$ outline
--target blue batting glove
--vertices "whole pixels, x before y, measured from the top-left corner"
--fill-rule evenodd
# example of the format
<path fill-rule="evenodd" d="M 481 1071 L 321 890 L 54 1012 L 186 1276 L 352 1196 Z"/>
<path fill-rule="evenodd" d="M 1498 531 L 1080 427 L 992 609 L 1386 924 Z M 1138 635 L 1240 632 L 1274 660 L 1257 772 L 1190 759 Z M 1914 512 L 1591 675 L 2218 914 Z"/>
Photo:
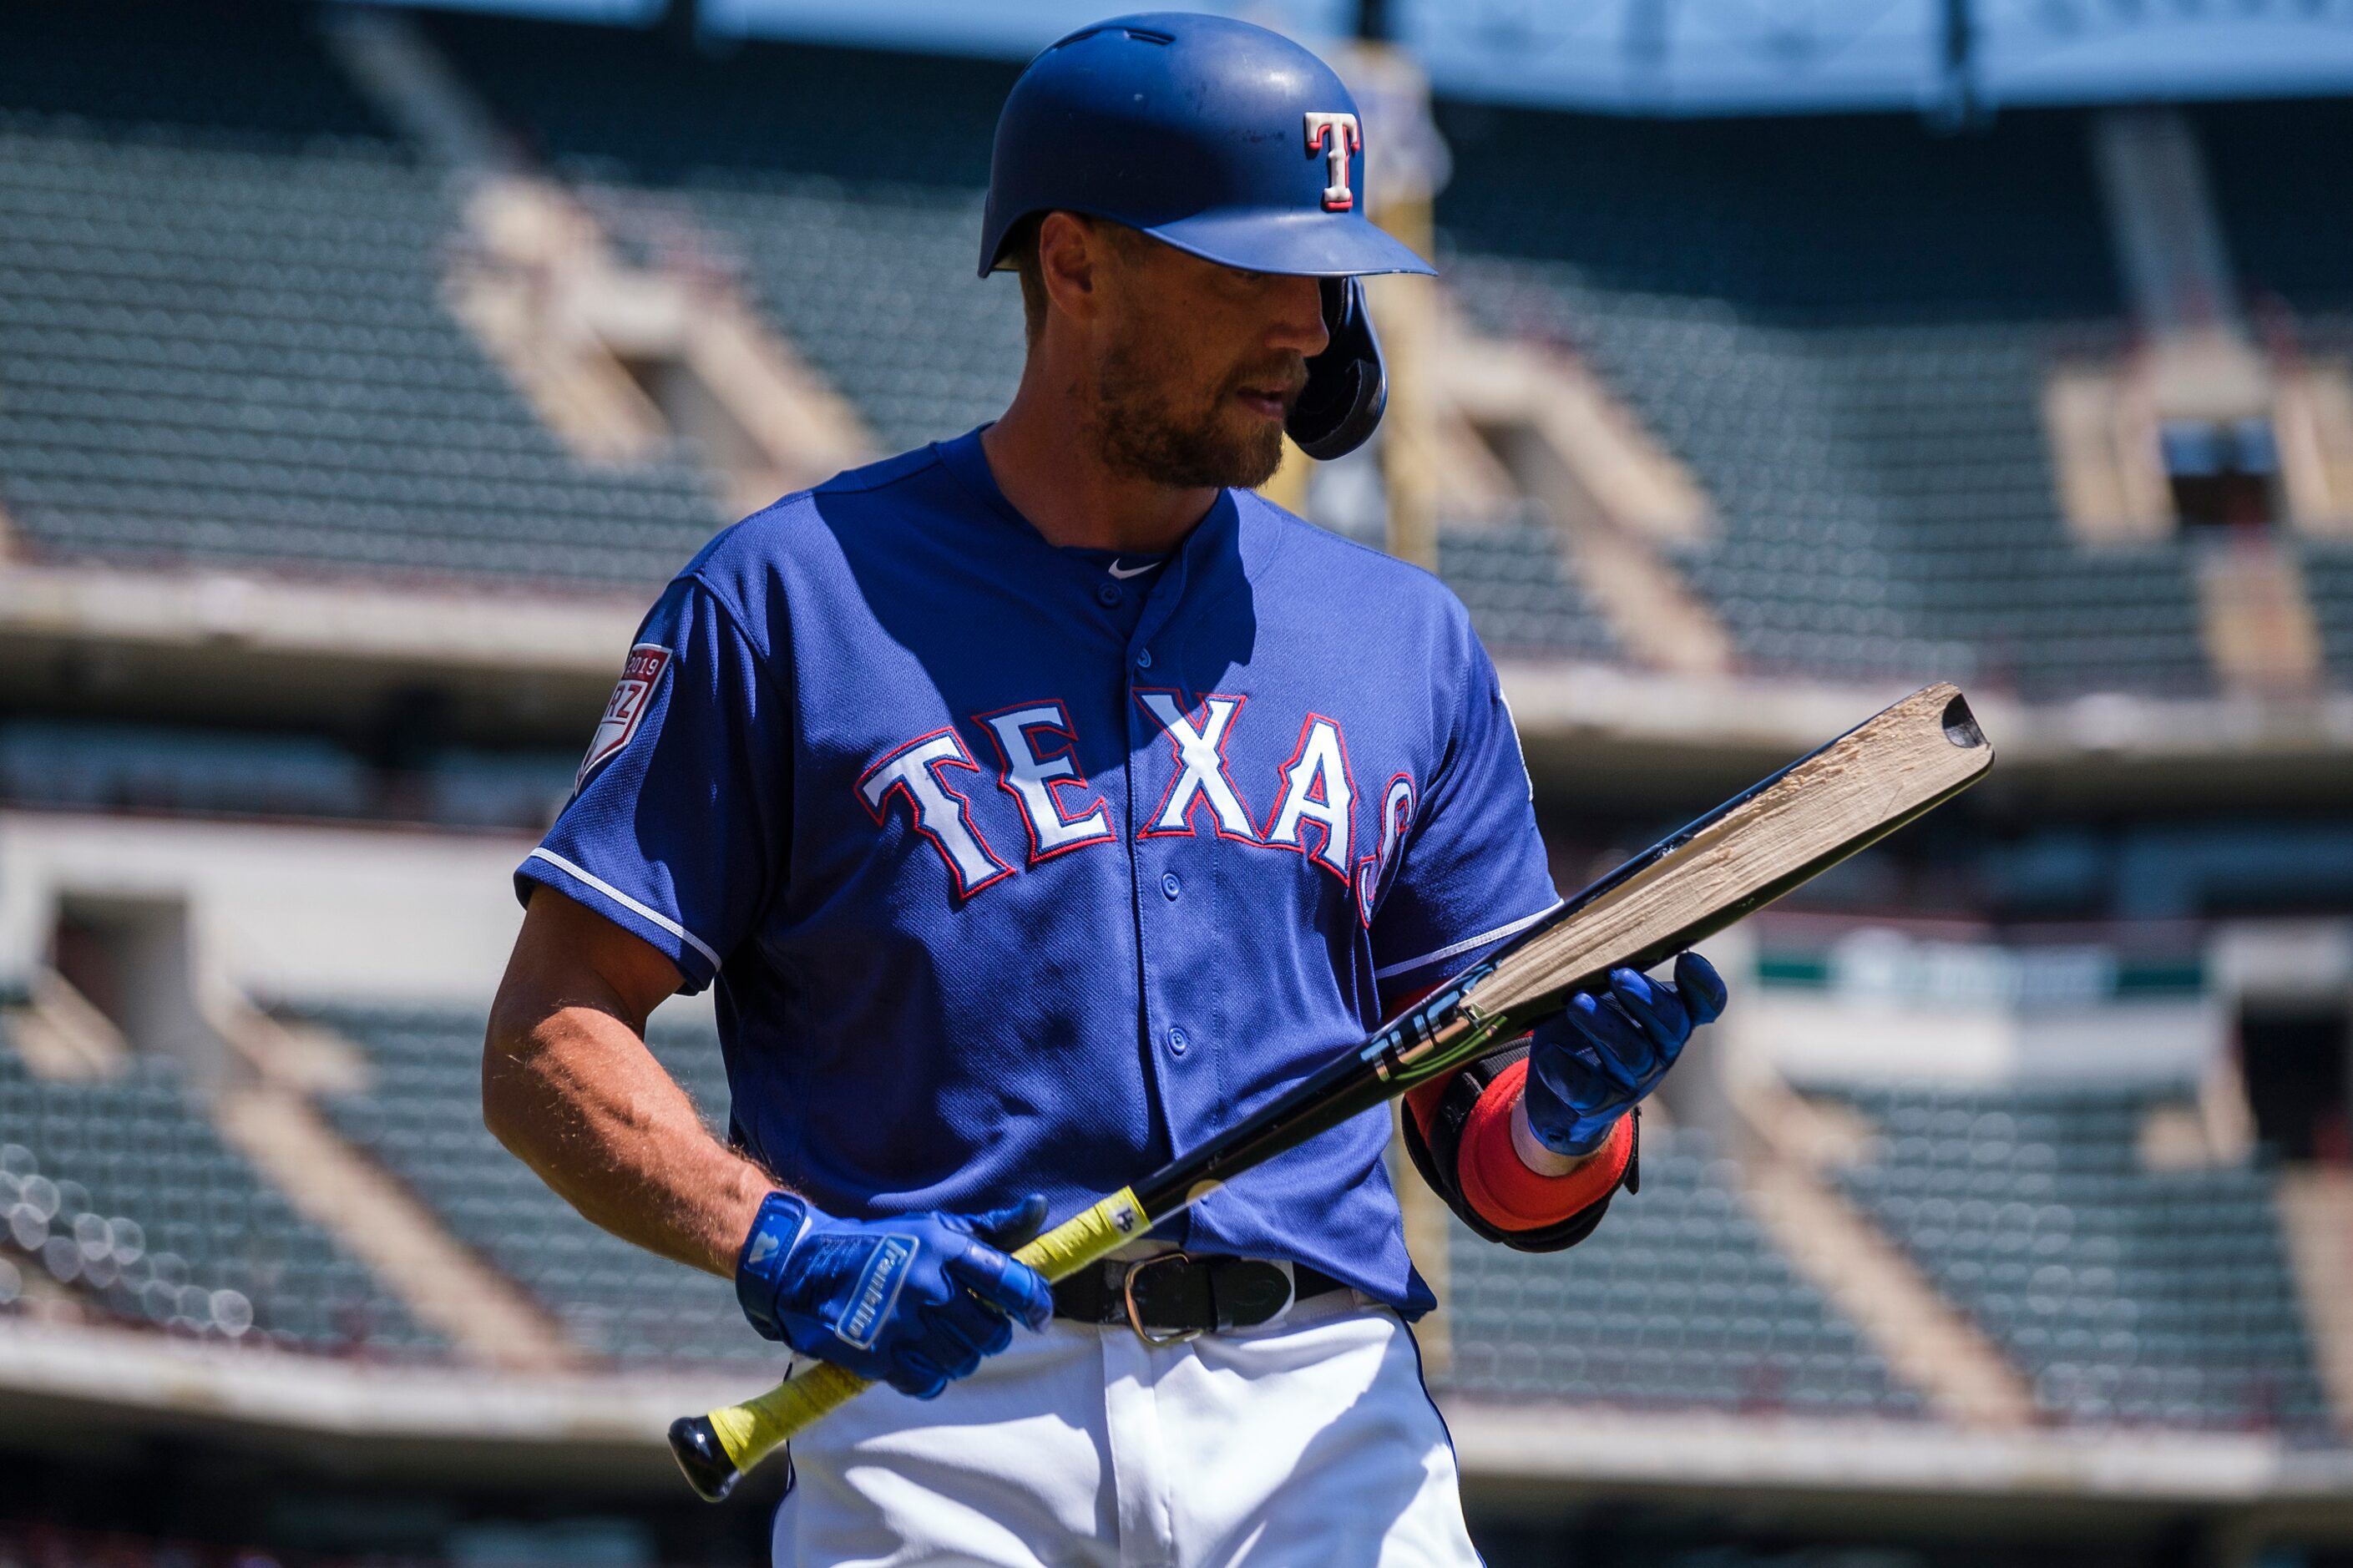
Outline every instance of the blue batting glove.
<path fill-rule="evenodd" d="M 1696 952 L 1687 951 L 1676 958 L 1673 982 L 1656 981 L 1627 967 L 1611 971 L 1606 988 L 1573 993 L 1566 1010 L 1535 1028 L 1523 1097 L 1530 1126 L 1546 1147 L 1564 1155 L 1581 1156 L 1599 1149 L 1625 1111 L 1650 1093 L 1672 1066 L 1694 1030 L 1720 1016 L 1727 999 L 1726 988 L 1715 968 Z"/>
<path fill-rule="evenodd" d="M 1054 1306 L 1050 1284 L 1036 1269 L 1007 1255 L 1039 1231 L 1046 1215 L 1046 1200 L 1037 1194 L 994 1211 L 971 1215 L 927 1210 L 867 1222 L 831 1217 L 795 1194 L 778 1191 L 766 1196 L 738 1256 L 737 1297 L 755 1330 L 767 1337 L 919 1398 L 931 1398 L 1010 1343 L 1012 1318 L 1042 1330 Z"/>

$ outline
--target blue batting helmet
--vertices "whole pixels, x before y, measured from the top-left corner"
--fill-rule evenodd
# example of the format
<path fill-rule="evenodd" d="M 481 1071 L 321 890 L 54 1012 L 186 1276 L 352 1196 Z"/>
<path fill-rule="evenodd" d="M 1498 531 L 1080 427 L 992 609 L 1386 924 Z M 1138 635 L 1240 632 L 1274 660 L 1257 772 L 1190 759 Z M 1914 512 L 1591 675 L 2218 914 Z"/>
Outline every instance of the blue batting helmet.
<path fill-rule="evenodd" d="M 1268 29 L 1218 16 L 1155 12 L 1109 20 L 1065 37 L 1031 61 L 1010 92 L 997 128 L 980 258 L 982 275 L 1005 265 L 1008 238 L 1024 217 L 1060 209 L 1119 222 L 1209 261 L 1242 269 L 1322 278 L 1330 348 L 1309 363 L 1310 383 L 1287 425 L 1295 442 L 1313 458 L 1338 457 L 1368 437 L 1386 401 L 1379 353 L 1357 275 L 1393 272 L 1432 273 L 1433 268 L 1367 219 L 1363 180 L 1363 130 L 1353 98 L 1332 69 L 1304 47 Z"/>

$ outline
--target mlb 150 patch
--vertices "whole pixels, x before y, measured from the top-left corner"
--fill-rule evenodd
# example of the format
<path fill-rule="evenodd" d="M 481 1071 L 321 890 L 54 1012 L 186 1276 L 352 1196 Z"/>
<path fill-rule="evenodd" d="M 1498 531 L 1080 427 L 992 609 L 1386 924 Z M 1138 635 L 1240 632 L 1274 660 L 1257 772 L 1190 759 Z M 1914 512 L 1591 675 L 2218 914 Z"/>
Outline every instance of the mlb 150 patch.
<path fill-rule="evenodd" d="M 671 658 L 671 651 L 654 644 L 634 645 L 575 778 L 575 792 L 598 765 L 625 748 L 636 735 L 659 678 Z"/>

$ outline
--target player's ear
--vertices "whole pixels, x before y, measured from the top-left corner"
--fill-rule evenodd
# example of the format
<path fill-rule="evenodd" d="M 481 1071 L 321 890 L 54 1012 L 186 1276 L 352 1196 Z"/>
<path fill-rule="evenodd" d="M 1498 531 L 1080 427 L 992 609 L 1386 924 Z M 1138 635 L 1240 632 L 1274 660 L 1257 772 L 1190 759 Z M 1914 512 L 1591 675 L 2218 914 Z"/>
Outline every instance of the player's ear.
<path fill-rule="evenodd" d="M 1056 210 L 1046 215 L 1039 231 L 1039 258 L 1041 280 L 1051 307 L 1081 321 L 1091 321 L 1101 308 L 1101 269 L 1108 258 L 1108 236 L 1098 224 L 1078 215 Z"/>

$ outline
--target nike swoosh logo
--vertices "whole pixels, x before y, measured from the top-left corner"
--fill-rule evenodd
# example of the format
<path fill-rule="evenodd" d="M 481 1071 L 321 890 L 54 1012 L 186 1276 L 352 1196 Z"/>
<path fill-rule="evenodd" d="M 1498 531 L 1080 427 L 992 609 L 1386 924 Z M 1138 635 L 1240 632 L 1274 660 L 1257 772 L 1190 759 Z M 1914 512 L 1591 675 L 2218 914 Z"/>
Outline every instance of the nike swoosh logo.
<path fill-rule="evenodd" d="M 1115 578 L 1124 580 L 1137 576 L 1155 569 L 1162 563 L 1153 561 L 1133 568 L 1124 569 L 1118 561 L 1114 560 L 1106 569 Z"/>
<path fill-rule="evenodd" d="M 766 1257 L 776 1249 L 776 1243 L 773 1236 L 764 1233 L 754 1238 L 747 1261 L 749 1265 L 755 1266 L 764 1261 Z"/>

